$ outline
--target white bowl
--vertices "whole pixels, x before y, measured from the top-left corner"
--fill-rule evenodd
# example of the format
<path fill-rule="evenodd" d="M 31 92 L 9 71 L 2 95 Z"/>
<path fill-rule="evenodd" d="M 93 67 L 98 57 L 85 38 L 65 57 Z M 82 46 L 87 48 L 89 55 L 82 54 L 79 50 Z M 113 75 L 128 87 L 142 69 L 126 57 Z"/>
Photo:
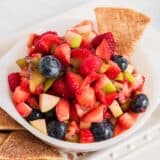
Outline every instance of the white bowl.
<path fill-rule="evenodd" d="M 160 88 L 159 81 L 160 77 L 158 72 L 160 69 L 159 65 L 158 56 L 160 49 L 160 45 L 158 44 L 160 40 L 158 36 L 159 33 L 155 32 L 152 28 L 148 28 L 145 33 L 138 45 L 135 53 L 133 56 L 133 64 L 135 65 L 139 72 L 146 76 L 146 79 L 144 92 L 149 96 L 150 104 L 146 112 L 139 118 L 134 126 L 130 129 L 124 133 L 116 137 L 101 142 L 97 142 L 89 144 L 84 144 L 72 143 L 63 141 L 44 135 L 34 128 L 26 121 L 19 115 L 15 108 L 10 95 L 7 78 L 8 74 L 19 70 L 15 62 L 17 59 L 26 55 L 26 41 L 27 40 L 23 39 L 14 46 L 0 61 L 1 70 L 0 73 L 0 106 L 14 119 L 30 132 L 37 137 L 47 143 L 65 150 L 72 151 L 83 152 L 96 151 L 115 144 L 123 140 L 129 136 L 144 124 L 148 119 L 157 106 L 159 101 L 160 95 Z M 77 19 L 69 17 L 69 18 L 58 20 L 58 22 L 53 24 L 58 32 L 63 33 L 68 27 L 81 21 L 78 17 Z M 52 26 L 44 26 L 40 31 L 45 31 L 49 30 Z M 66 25 L 66 20 L 67 22 L 67 28 Z"/>

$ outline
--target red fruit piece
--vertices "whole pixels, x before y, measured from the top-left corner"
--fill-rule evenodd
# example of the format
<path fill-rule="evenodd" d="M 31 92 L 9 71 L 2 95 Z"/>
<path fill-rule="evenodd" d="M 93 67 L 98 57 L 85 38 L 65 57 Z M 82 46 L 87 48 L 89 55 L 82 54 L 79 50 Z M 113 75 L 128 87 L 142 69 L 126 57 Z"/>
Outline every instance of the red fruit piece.
<path fill-rule="evenodd" d="M 115 46 L 116 46 L 114 38 L 112 33 L 110 32 L 106 32 L 108 33 L 101 34 L 97 36 L 92 40 L 91 45 L 94 49 L 96 49 L 98 45 L 102 42 L 103 39 L 106 39 L 112 51 L 112 55 L 115 51 Z"/>
<path fill-rule="evenodd" d="M 31 109 L 26 103 L 23 102 L 18 104 L 17 103 L 16 108 L 17 110 L 22 117 L 28 117 L 32 111 L 32 107 Z"/>
<path fill-rule="evenodd" d="M 21 79 L 20 75 L 17 71 L 16 73 L 12 73 L 8 75 L 8 81 L 10 89 L 12 92 L 16 89 L 16 87 L 20 85 Z"/>
<path fill-rule="evenodd" d="M 84 38 L 83 38 L 81 43 L 80 48 L 85 48 L 90 49 L 91 48 L 90 41 L 88 39 Z"/>
<path fill-rule="evenodd" d="M 54 54 L 64 65 L 66 65 L 70 64 L 71 50 L 70 46 L 68 45 L 70 44 L 65 43 L 63 44 L 62 44 L 56 47 Z"/>
<path fill-rule="evenodd" d="M 38 109 L 39 109 L 39 106 L 37 97 L 35 95 L 31 95 L 26 101 L 29 105 L 30 106 L 33 108 Z"/>
<path fill-rule="evenodd" d="M 44 85 L 42 84 L 40 84 L 36 89 L 34 92 L 34 94 L 38 95 L 44 92 Z"/>
<path fill-rule="evenodd" d="M 92 72 L 97 72 L 101 66 L 103 62 L 98 56 L 96 56 L 92 55 L 94 56 L 89 56 L 89 57 L 83 60 L 79 67 L 79 71 L 82 76 L 86 76 L 90 74 Z"/>
<path fill-rule="evenodd" d="M 75 58 L 79 60 L 80 62 L 83 61 L 83 60 L 91 55 L 93 55 L 93 52 L 92 54 L 91 50 L 83 48 L 76 48 L 78 49 L 73 49 L 71 52 L 72 59 L 73 58 Z"/>
<path fill-rule="evenodd" d="M 94 142 L 94 137 L 92 133 L 89 129 L 81 129 L 80 132 L 80 143 L 89 143 Z"/>
<path fill-rule="evenodd" d="M 91 72 L 84 80 L 81 86 L 81 88 L 86 87 L 88 85 L 89 85 L 94 82 L 100 78 L 99 74 L 95 72 Z"/>
<path fill-rule="evenodd" d="M 77 111 L 75 105 L 76 105 L 78 104 L 73 104 L 70 108 L 70 120 L 73 120 L 77 122 L 79 121 L 79 117 L 77 113 Z"/>
<path fill-rule="evenodd" d="M 103 117 L 105 105 L 101 105 L 92 109 L 87 113 L 83 116 L 82 121 L 84 122 L 95 123 L 102 122 L 103 121 Z"/>
<path fill-rule="evenodd" d="M 116 77 L 117 79 L 117 77 L 121 71 L 119 67 L 116 63 L 112 62 L 110 62 L 110 64 L 106 72 L 105 73 L 109 79 L 114 80 Z"/>
<path fill-rule="evenodd" d="M 93 88 L 92 88 L 88 86 L 83 88 L 82 88 L 76 92 L 76 99 L 78 103 L 79 103 L 82 108 L 83 106 L 83 109 L 88 109 L 93 107 L 95 103 L 96 98 L 95 95 Z"/>
<path fill-rule="evenodd" d="M 43 37 L 45 35 L 50 34 L 57 35 L 57 32 L 52 31 L 48 31 L 43 33 L 39 36 Z"/>
<path fill-rule="evenodd" d="M 30 95 L 30 93 L 20 88 L 22 87 L 18 86 L 15 90 L 13 94 L 13 98 L 12 96 L 14 102 L 17 103 L 25 102 L 29 97 Z"/>
<path fill-rule="evenodd" d="M 70 94 L 67 86 L 65 82 L 65 79 L 63 78 L 59 78 L 61 79 L 57 79 L 53 84 L 49 91 L 50 94 L 55 95 L 66 98 L 68 98 L 72 97 L 71 94 L 71 92 Z"/>
<path fill-rule="evenodd" d="M 111 117 L 111 113 L 107 111 L 105 112 L 103 117 L 105 118 L 103 119 L 110 119 Z"/>
<path fill-rule="evenodd" d="M 118 94 L 115 92 L 108 94 L 105 96 L 106 105 L 108 106 L 112 104 L 114 100 L 118 97 Z"/>
<path fill-rule="evenodd" d="M 124 132 L 126 129 L 125 129 L 118 125 L 116 125 L 114 131 L 114 136 L 117 136 Z"/>
<path fill-rule="evenodd" d="M 80 118 L 87 112 L 86 107 L 83 107 L 78 104 L 75 104 L 75 108 L 78 116 Z"/>
<path fill-rule="evenodd" d="M 42 53 L 48 53 L 51 49 L 52 45 L 58 45 L 62 43 L 62 41 L 57 35 L 51 34 L 45 34 L 45 35 L 40 38 L 40 39 L 36 41 L 35 46 L 36 51 Z"/>
<path fill-rule="evenodd" d="M 70 111 L 70 105 L 68 101 L 64 99 L 59 100 L 61 101 L 56 105 L 56 113 L 58 120 L 62 122 L 68 120 L 69 120 L 70 114 L 69 115 Z"/>
<path fill-rule="evenodd" d="M 28 91 L 29 91 L 29 80 L 26 78 L 22 78 L 20 85 L 23 90 Z"/>
<path fill-rule="evenodd" d="M 125 129 L 129 129 L 130 128 L 134 125 L 135 121 L 135 119 L 130 115 L 132 114 L 130 114 L 126 112 L 127 113 L 125 113 L 118 119 L 118 123 L 120 126 L 121 127 Z"/>
<path fill-rule="evenodd" d="M 69 72 L 66 74 L 66 78 L 64 79 L 66 79 L 66 83 L 70 92 L 74 95 L 75 95 L 75 94 L 79 88 L 82 82 L 82 77 L 79 75 L 73 72 Z"/>
<path fill-rule="evenodd" d="M 111 59 L 112 51 L 106 39 L 103 39 L 102 41 L 98 46 L 96 50 L 96 55 L 103 59 L 107 61 Z"/>

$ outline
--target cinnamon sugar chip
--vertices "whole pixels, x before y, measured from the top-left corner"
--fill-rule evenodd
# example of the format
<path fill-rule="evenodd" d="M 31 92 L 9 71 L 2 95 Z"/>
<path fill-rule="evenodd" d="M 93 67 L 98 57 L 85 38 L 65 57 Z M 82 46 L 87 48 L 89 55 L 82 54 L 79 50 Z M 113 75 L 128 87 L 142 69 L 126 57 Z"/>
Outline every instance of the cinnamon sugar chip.
<path fill-rule="evenodd" d="M 1 132 L 0 133 L 0 147 L 2 145 L 5 140 L 6 140 L 9 135 L 9 133 Z"/>
<path fill-rule="evenodd" d="M 8 138 L 3 144 L 0 148 L 0 159 L 7 160 L 46 160 L 64 160 L 64 158 L 55 148 L 48 145 L 44 143 L 30 134 L 26 131 L 13 131 Z"/>
<path fill-rule="evenodd" d="M 111 32 L 113 33 L 116 43 L 116 51 L 118 54 L 129 55 L 134 52 L 135 45 L 137 41 L 139 39 L 147 25 L 150 21 L 150 18 L 147 16 L 143 14 L 136 11 L 130 9 L 120 8 L 95 8 L 95 12 L 97 21 L 98 29 L 100 33 Z"/>
<path fill-rule="evenodd" d="M 0 130 L 22 130 L 23 128 L 9 116 L 6 112 L 1 109 L 0 110 Z"/>

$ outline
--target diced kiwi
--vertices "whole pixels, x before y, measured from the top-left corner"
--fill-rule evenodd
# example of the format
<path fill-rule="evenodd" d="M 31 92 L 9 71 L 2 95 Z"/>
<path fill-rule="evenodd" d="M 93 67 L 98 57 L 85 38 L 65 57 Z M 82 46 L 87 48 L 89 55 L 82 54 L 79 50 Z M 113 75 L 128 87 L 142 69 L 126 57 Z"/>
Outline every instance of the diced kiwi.
<path fill-rule="evenodd" d="M 102 89 L 106 94 L 114 92 L 116 92 L 116 88 L 112 82 L 107 82 L 106 84 Z"/>
<path fill-rule="evenodd" d="M 79 140 L 79 136 L 76 134 L 74 134 L 66 133 L 65 137 L 65 141 L 66 140 L 70 142 L 78 142 Z"/>
<path fill-rule="evenodd" d="M 73 37 L 72 38 L 70 46 L 71 44 L 71 48 L 76 48 L 80 47 L 81 42 L 82 40 L 82 36 L 77 34 L 78 35 L 76 35 Z"/>
<path fill-rule="evenodd" d="M 79 60 L 75 58 L 71 58 L 71 63 L 73 67 L 78 68 L 80 64 L 80 61 Z"/>
<path fill-rule="evenodd" d="M 135 82 L 135 80 L 134 76 L 130 73 L 126 71 L 125 70 L 124 75 L 125 78 L 128 82 L 133 83 Z"/>
<path fill-rule="evenodd" d="M 121 109 L 122 107 L 123 111 L 127 111 L 129 108 L 132 101 L 131 99 L 128 99 L 125 103 L 121 104 Z"/>
<path fill-rule="evenodd" d="M 27 66 L 28 66 L 28 62 L 27 62 L 26 58 L 21 58 L 17 60 L 16 63 L 21 69 L 22 69 Z"/>
<path fill-rule="evenodd" d="M 53 79 L 47 79 L 44 83 L 44 91 L 46 92 L 52 85 L 56 79 L 52 78 Z"/>
<path fill-rule="evenodd" d="M 124 77 L 123 78 L 123 73 L 121 71 L 116 78 L 115 80 L 119 81 L 123 81 Z"/>

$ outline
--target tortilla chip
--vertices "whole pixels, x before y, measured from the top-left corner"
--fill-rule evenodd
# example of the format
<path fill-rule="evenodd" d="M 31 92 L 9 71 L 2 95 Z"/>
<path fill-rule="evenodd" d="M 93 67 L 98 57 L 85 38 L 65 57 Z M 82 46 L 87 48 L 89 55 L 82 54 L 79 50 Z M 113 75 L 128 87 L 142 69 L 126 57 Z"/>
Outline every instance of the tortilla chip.
<path fill-rule="evenodd" d="M 4 145 L 0 146 L 0 159 L 7 160 L 47 160 L 64 160 L 64 158 L 60 152 L 56 149 L 44 143 L 30 134 L 26 131 L 13 131 L 8 138 L 3 144 Z M 67 157 L 71 157 L 70 155 Z M 68 158 L 68 159 L 72 160 L 69 158 Z"/>
<path fill-rule="evenodd" d="M 129 55 L 134 52 L 135 45 L 137 41 L 139 39 L 147 25 L 150 21 L 150 18 L 147 16 L 143 14 L 130 9 L 120 8 L 96 8 L 95 11 L 97 21 L 98 29 L 100 33 L 111 32 L 113 33 L 116 43 L 116 53 L 119 54 L 125 55 Z"/>
<path fill-rule="evenodd" d="M 0 110 L 0 130 L 22 130 L 23 128 L 9 116 L 6 112 L 1 109 Z"/>
<path fill-rule="evenodd" d="M 0 147 L 2 145 L 5 140 L 6 140 L 10 133 L 0 132 Z"/>

